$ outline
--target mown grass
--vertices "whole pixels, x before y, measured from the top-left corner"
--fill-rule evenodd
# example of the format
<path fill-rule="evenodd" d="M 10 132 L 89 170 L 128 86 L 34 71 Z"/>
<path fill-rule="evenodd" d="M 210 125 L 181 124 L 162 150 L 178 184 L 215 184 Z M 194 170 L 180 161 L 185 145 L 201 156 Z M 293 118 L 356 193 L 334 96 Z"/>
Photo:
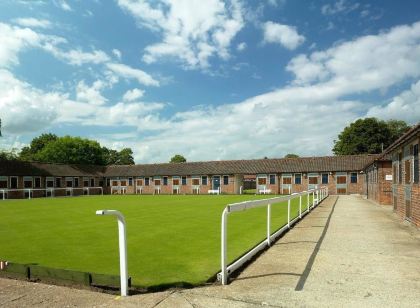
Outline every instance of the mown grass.
<path fill-rule="evenodd" d="M 225 206 L 230 203 L 261 198 L 267 198 L 271 196 L 163 196 L 128 196 L 98 196 L 63 198 L 47 198 L 27 200 L 0 201 L 0 260 L 6 260 L 18 263 L 36 264 L 48 267 L 117 275 L 119 271 L 117 225 L 115 217 L 103 216 L 96 216 L 95 211 L 99 209 L 115 209 L 120 211 L 126 216 L 127 226 L 128 258 L 129 274 L 132 278 L 133 285 L 147 287 L 184 282 L 192 285 L 203 283 L 220 270 L 220 224 L 221 214 Z M 228 231 L 228 257 L 231 262 L 265 238 L 266 230 L 266 207 L 242 212 L 233 213 L 229 216 Z M 287 203 L 272 205 L 272 228 L 273 232 L 287 222 Z M 298 214 L 298 198 L 292 201 L 292 218 Z M 306 209 L 306 197 L 303 197 L 303 209 Z"/>

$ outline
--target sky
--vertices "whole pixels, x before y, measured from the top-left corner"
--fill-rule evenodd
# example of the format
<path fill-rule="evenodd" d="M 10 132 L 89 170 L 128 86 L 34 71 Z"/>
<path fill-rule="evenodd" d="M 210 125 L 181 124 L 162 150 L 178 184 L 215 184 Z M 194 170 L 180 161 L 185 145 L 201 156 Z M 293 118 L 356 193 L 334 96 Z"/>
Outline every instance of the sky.
<path fill-rule="evenodd" d="M 98 140 L 102 145 L 119 150 L 125 147 L 133 148 L 136 163 L 167 162 L 175 154 L 182 154 L 190 161 L 284 157 L 288 152 L 304 156 L 331 155 L 334 141 L 345 126 L 359 118 L 402 119 L 413 125 L 420 121 L 420 1 L 364 1 L 265 0 L 257 1 L 233 0 L 118 0 L 114 1 L 86 0 L 2 0 L 0 4 L 0 116 L 3 136 L 0 140 L 0 150 L 20 149 L 42 133 L 78 136 Z"/>

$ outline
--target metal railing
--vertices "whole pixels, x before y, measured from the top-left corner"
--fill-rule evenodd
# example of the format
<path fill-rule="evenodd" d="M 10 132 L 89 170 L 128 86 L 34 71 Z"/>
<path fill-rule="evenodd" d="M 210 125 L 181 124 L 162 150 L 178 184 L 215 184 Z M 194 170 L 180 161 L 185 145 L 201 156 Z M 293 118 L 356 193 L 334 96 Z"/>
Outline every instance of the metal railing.
<path fill-rule="evenodd" d="M 55 197 L 55 192 L 60 190 L 65 192 L 69 191 L 70 192 L 70 196 L 74 196 L 73 195 L 74 190 L 82 190 L 83 192 L 87 190 L 87 194 L 90 195 L 90 190 L 93 189 L 100 189 L 101 193 L 102 196 L 103 194 L 103 188 L 101 187 L 72 187 L 54 188 L 49 187 L 45 188 L 34 188 L 12 189 L 0 189 L 0 193 L 2 194 L 2 200 L 6 200 L 6 193 L 8 197 L 9 192 L 23 192 L 23 195 L 28 192 L 28 199 L 34 198 L 33 197 L 33 193 L 37 191 L 44 191 L 45 193 L 45 197 L 47 197 L 47 193 L 50 192 L 51 196 L 49 197 Z"/>
<path fill-rule="evenodd" d="M 229 275 L 249 260 L 256 254 L 272 243 L 276 238 L 287 230 L 296 222 L 301 219 L 313 208 L 328 196 L 328 187 L 322 187 L 320 188 L 314 189 L 286 196 L 276 197 L 267 199 L 247 201 L 243 202 L 230 204 L 226 206 L 222 214 L 221 225 L 221 271 L 217 276 L 218 280 L 225 286 L 228 282 Z M 267 206 L 267 232 L 266 239 L 261 242 L 234 262 L 228 265 L 227 260 L 227 230 L 228 216 L 230 213 L 247 210 L 253 208 L 264 207 Z M 278 203 L 284 202 L 287 201 L 287 223 L 271 234 L 271 205 Z M 299 197 L 299 215 L 292 219 L 291 216 L 291 200 Z M 307 195 L 307 208 L 305 212 L 302 212 L 302 196 L 304 196 Z M 310 198 L 312 196 L 312 203 L 311 205 Z"/>

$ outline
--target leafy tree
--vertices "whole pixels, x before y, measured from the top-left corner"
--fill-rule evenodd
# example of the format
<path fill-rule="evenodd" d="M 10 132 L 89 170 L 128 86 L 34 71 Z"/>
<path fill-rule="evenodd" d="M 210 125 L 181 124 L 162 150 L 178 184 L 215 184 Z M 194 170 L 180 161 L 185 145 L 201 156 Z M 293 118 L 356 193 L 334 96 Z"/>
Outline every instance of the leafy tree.
<path fill-rule="evenodd" d="M 391 119 L 386 122 L 391 132 L 391 139 L 394 141 L 400 137 L 403 134 L 410 129 L 410 127 L 405 121 L 399 120 L 395 120 Z"/>
<path fill-rule="evenodd" d="M 102 148 L 104 160 L 106 165 L 131 165 L 135 164 L 133 156 L 133 152 L 131 148 L 125 148 L 120 151 L 118 151 L 104 147 Z"/>
<path fill-rule="evenodd" d="M 283 157 L 286 158 L 298 158 L 299 156 L 299 155 L 291 153 L 287 154 Z"/>
<path fill-rule="evenodd" d="M 185 157 L 179 154 L 174 155 L 171 159 L 170 162 L 171 163 L 182 163 L 187 161 Z"/>
<path fill-rule="evenodd" d="M 352 123 L 348 126 L 339 134 L 338 139 L 334 141 L 333 153 L 337 155 L 372 154 L 381 153 L 382 149 L 387 147 L 399 137 L 404 132 L 408 126 L 404 121 L 400 121 L 392 120 L 387 122 L 373 118 L 366 118 L 364 119 L 360 119 Z"/>
<path fill-rule="evenodd" d="M 31 161 L 35 160 L 35 155 L 51 142 L 55 141 L 59 138 L 54 134 L 49 133 L 47 134 L 43 134 L 38 137 L 34 138 L 31 142 L 29 146 L 27 146 L 23 147 L 19 155 L 19 159 Z"/>
<path fill-rule="evenodd" d="M 17 152 L 16 149 L 13 149 L 9 151 L 5 150 L 0 150 L 0 160 L 17 160 L 18 158 Z"/>
<path fill-rule="evenodd" d="M 35 154 L 36 161 L 55 163 L 76 164 L 83 164 L 104 165 L 101 145 L 98 142 L 78 137 L 65 136 L 58 139 L 47 144 L 42 150 Z"/>

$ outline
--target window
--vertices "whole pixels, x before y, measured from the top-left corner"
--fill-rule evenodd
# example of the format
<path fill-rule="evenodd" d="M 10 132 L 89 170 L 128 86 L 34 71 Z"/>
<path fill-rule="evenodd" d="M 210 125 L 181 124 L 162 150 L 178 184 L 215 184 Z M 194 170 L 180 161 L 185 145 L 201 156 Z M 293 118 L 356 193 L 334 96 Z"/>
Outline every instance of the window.
<path fill-rule="evenodd" d="M 399 153 L 398 156 L 398 183 L 401 184 L 402 184 L 402 153 Z"/>
<path fill-rule="evenodd" d="M 74 187 L 79 187 L 79 179 L 80 178 L 76 177 L 74 179 Z"/>
<path fill-rule="evenodd" d="M 322 176 L 322 184 L 328 184 L 329 180 L 329 176 L 328 173 L 323 173 Z"/>
<path fill-rule="evenodd" d="M 131 177 L 129 178 L 128 179 L 128 184 L 129 186 L 133 186 L 133 178 Z"/>
<path fill-rule="evenodd" d="M 276 176 L 274 174 L 270 174 L 272 175 L 269 175 L 269 181 L 270 185 L 274 185 L 276 182 Z"/>
<path fill-rule="evenodd" d="M 61 178 L 56 178 L 55 181 L 55 187 L 60 188 L 61 186 Z"/>
<path fill-rule="evenodd" d="M 179 179 L 177 176 L 177 178 L 173 178 L 173 186 L 179 186 L 179 182 L 180 184 Z"/>
<path fill-rule="evenodd" d="M 410 160 L 407 159 L 405 162 L 405 167 L 404 165 L 405 171 L 405 184 L 410 184 L 411 180 L 411 165 Z"/>
<path fill-rule="evenodd" d="M 195 186 L 199 186 L 200 184 L 200 179 L 198 178 L 192 178 L 192 185 Z"/>
<path fill-rule="evenodd" d="M 258 177 L 258 185 L 266 185 L 267 181 L 267 178 L 265 177 Z"/>
<path fill-rule="evenodd" d="M 285 184 L 291 184 L 292 182 L 292 177 L 290 176 L 283 176 L 282 179 L 282 183 Z"/>
<path fill-rule="evenodd" d="M 294 175 L 295 179 L 294 183 L 299 185 L 300 184 L 302 183 L 302 180 L 300 172 L 299 174 L 296 174 Z"/>
<path fill-rule="evenodd" d="M 143 179 L 137 179 L 137 186 L 143 186 Z"/>
<path fill-rule="evenodd" d="M 34 180 L 34 188 L 41 188 L 41 178 L 39 177 L 35 177 Z"/>
<path fill-rule="evenodd" d="M 145 180 L 145 186 L 149 186 L 150 184 L 150 178 L 146 177 Z"/>
<path fill-rule="evenodd" d="M 54 186 L 54 179 L 52 177 L 48 177 L 46 180 L 46 187 L 49 188 L 53 188 Z"/>
<path fill-rule="evenodd" d="M 0 188 L 8 188 L 8 178 L 5 176 L 1 176 L 0 179 Z"/>
<path fill-rule="evenodd" d="M 156 186 L 160 186 L 161 184 L 161 179 L 160 178 L 158 179 L 154 179 L 154 185 Z"/>
<path fill-rule="evenodd" d="M 347 176 L 345 175 L 339 175 L 335 178 L 337 178 L 337 184 L 346 184 L 347 182 Z"/>
<path fill-rule="evenodd" d="M 66 187 L 73 187 L 73 178 L 70 178 L 66 177 L 65 181 L 66 179 Z"/>
<path fill-rule="evenodd" d="M 413 170 L 414 174 L 413 175 L 413 179 L 414 183 L 419 183 L 419 144 L 415 144 L 413 149 L 414 161 L 414 166 Z"/>
<path fill-rule="evenodd" d="M 83 186 L 85 187 L 89 187 L 89 179 L 87 178 L 83 178 Z M 117 186 L 117 184 L 116 184 L 112 186 Z"/>
<path fill-rule="evenodd" d="M 109 187 L 110 185 L 110 178 L 107 178 L 106 181 L 106 186 Z"/>
<path fill-rule="evenodd" d="M 24 183 L 23 181 L 24 187 L 25 188 L 33 188 L 33 182 L 32 177 L 24 177 Z"/>
<path fill-rule="evenodd" d="M 309 184 L 318 184 L 318 177 L 316 176 L 309 176 L 308 178 Z"/>
<path fill-rule="evenodd" d="M 353 172 L 352 174 L 351 172 L 351 181 L 349 182 L 353 183 L 357 183 L 358 179 L 357 178 L 357 173 Z"/>
<path fill-rule="evenodd" d="M 163 185 L 166 186 L 168 185 L 168 177 L 166 176 L 164 177 L 163 178 Z"/>
<path fill-rule="evenodd" d="M 90 180 L 90 185 L 91 187 L 95 187 L 95 180 L 96 179 L 92 178 Z M 124 185 L 125 187 L 125 184 Z"/>
<path fill-rule="evenodd" d="M 202 183 L 202 185 L 208 185 L 208 180 L 207 176 L 203 176 L 201 177 Z"/>
<path fill-rule="evenodd" d="M 229 176 L 225 175 L 224 177 L 223 175 L 223 185 L 228 185 L 229 183 Z"/>
<path fill-rule="evenodd" d="M 10 188 L 15 189 L 19 188 L 18 187 L 18 178 L 16 177 L 11 177 L 10 180 Z"/>
<path fill-rule="evenodd" d="M 182 176 L 182 185 L 187 185 L 187 177 L 186 176 Z"/>
<path fill-rule="evenodd" d="M 111 182 L 111 186 L 119 186 L 118 180 L 113 179 Z"/>
<path fill-rule="evenodd" d="M 100 179 L 99 182 L 99 187 L 103 187 L 104 182 L 103 179 Z"/>

